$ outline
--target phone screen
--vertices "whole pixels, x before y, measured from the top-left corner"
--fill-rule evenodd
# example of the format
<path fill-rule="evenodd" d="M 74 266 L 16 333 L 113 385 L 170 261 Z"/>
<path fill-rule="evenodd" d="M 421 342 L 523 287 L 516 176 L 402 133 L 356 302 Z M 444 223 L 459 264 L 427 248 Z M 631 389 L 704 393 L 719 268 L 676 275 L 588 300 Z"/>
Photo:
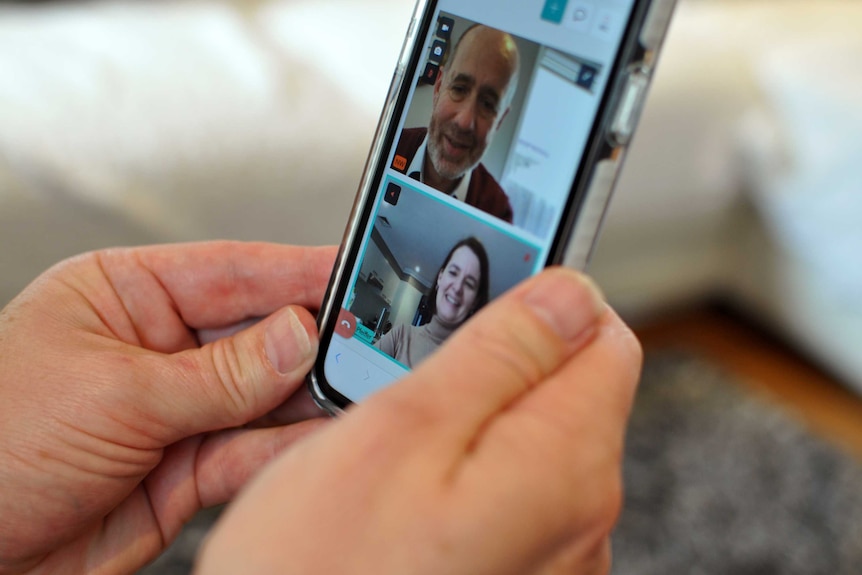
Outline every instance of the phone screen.
<path fill-rule="evenodd" d="M 635 0 L 441 0 L 430 3 L 419 23 L 417 45 L 405 69 L 403 82 L 377 166 L 372 166 L 371 191 L 359 217 L 358 232 L 340 290 L 335 292 L 341 307 L 321 350 L 324 377 L 321 382 L 327 396 L 356 402 L 414 369 L 485 304 L 545 266 L 573 193 L 575 181 L 613 73 L 617 55 L 631 19 Z"/>

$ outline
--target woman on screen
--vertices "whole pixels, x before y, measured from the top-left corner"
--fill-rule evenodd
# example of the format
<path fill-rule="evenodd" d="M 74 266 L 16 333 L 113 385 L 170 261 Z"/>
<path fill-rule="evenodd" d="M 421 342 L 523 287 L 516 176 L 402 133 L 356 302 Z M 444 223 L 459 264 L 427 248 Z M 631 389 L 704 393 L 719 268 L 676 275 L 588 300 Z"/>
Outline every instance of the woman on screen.
<path fill-rule="evenodd" d="M 489 301 L 489 262 L 485 248 L 476 237 L 470 237 L 456 243 L 449 252 L 438 272 L 435 284 L 428 297 L 430 321 L 421 326 L 399 325 L 393 328 L 375 344 L 383 352 L 412 369 L 433 351 L 467 319 Z"/>

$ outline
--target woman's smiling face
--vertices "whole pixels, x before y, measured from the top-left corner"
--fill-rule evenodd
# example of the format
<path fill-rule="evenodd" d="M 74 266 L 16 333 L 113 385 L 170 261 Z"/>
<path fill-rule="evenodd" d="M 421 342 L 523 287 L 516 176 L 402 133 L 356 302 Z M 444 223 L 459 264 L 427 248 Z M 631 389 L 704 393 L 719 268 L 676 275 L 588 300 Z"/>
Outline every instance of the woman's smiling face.
<path fill-rule="evenodd" d="M 473 309 L 476 299 L 481 275 L 479 258 L 468 246 L 461 246 L 453 252 L 447 264 L 439 274 L 437 279 L 436 314 L 445 323 L 460 324 L 468 317 Z"/>

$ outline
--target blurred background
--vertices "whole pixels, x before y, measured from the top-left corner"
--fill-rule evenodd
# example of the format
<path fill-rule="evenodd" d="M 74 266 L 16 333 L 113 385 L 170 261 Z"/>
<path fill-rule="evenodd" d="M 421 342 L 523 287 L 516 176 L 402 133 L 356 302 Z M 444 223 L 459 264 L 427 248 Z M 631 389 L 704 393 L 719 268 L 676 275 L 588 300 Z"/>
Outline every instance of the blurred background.
<path fill-rule="evenodd" d="M 675 567 L 691 572 L 838 573 L 862 559 L 862 476 L 855 471 L 862 454 L 862 161 L 862 4 L 857 0 L 680 0 L 644 113 L 590 268 L 612 303 L 637 330 L 648 352 L 641 399 L 636 411 L 626 480 L 632 494 L 617 545 L 620 572 L 659 573 Z M 92 0 L 0 4 L 0 305 L 8 301 L 41 271 L 69 255 L 107 246 L 222 238 L 314 244 L 339 242 L 412 8 L 412 0 L 189 0 L 145 2 Z M 778 512 L 757 507 L 766 500 L 785 501 Z M 692 532 L 717 533 L 696 544 Z M 749 474 L 720 473 L 722 469 L 749 469 Z M 662 532 L 655 521 L 675 517 Z M 174 572 L 163 562 L 151 572 Z M 708 444 L 716 458 L 703 456 Z"/>

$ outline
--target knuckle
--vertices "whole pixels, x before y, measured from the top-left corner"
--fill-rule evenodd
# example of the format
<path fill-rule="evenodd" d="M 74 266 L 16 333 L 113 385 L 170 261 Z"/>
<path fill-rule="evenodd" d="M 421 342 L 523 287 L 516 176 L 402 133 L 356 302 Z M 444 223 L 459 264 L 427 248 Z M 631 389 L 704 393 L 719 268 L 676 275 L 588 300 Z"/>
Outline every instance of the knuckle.
<path fill-rule="evenodd" d="M 597 510 L 596 515 L 600 520 L 598 524 L 599 531 L 605 535 L 609 535 L 613 529 L 621 513 L 623 505 L 624 493 L 623 482 L 618 468 L 606 478 L 604 489 L 604 493 L 597 506 Z"/>
<path fill-rule="evenodd" d="M 635 372 L 639 373 L 643 360 L 643 350 L 640 342 L 634 332 L 615 314 L 612 317 L 609 327 L 611 333 L 612 339 L 616 344 L 615 351 L 622 363 L 631 367 Z"/>
<path fill-rule="evenodd" d="M 622 344 L 624 349 L 623 353 L 626 357 L 629 364 L 632 365 L 636 372 L 640 372 L 642 365 L 644 355 L 642 345 L 637 337 L 631 329 L 625 326 L 621 339 Z"/>
<path fill-rule="evenodd" d="M 213 368 L 209 371 L 214 375 L 213 383 L 216 388 L 216 393 L 221 395 L 226 399 L 225 406 L 235 415 L 246 414 L 256 403 L 256 398 L 254 392 L 254 386 L 248 384 L 252 379 L 251 367 L 244 363 L 235 338 L 223 338 L 206 345 L 210 352 L 208 355 Z"/>
<path fill-rule="evenodd" d="M 631 410 L 635 392 L 640 380 L 644 354 L 639 340 L 630 328 L 618 320 L 612 341 L 615 343 L 613 351 L 619 375 L 620 393 L 616 395 L 623 414 L 627 417 Z"/>
<path fill-rule="evenodd" d="M 601 460 L 597 463 L 591 476 L 592 480 L 581 478 L 581 481 L 591 486 L 591 495 L 587 500 L 589 504 L 584 516 L 591 525 L 593 531 L 597 537 L 604 537 L 610 534 L 614 527 L 622 509 L 623 501 L 623 484 L 620 459 L 616 454 L 606 452 Z"/>

